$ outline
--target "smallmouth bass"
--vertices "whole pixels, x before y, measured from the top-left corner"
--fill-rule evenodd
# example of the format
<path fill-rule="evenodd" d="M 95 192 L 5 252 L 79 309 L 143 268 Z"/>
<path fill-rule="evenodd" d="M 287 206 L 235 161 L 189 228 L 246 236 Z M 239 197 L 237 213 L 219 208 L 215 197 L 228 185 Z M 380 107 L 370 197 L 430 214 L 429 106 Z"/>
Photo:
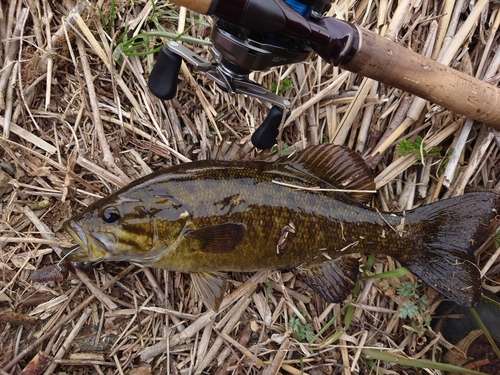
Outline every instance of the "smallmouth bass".
<path fill-rule="evenodd" d="M 64 224 L 64 228 L 80 244 L 82 251 L 68 255 L 68 260 L 113 261 L 131 261 L 158 268 L 191 273 L 194 285 L 208 307 L 218 310 L 226 288 L 225 271 L 250 271 L 295 268 L 298 276 L 328 301 L 341 302 L 348 296 L 359 271 L 358 260 L 345 255 L 355 253 L 388 255 L 396 259 L 433 288 L 460 305 L 475 306 L 481 299 L 481 277 L 472 253 L 486 236 L 491 221 L 495 215 L 500 196 L 489 192 L 472 193 L 438 202 L 399 214 L 382 213 L 366 205 L 375 186 L 370 170 L 359 155 L 346 147 L 323 144 L 275 161 L 200 161 L 174 166 L 141 178 L 112 194 L 92 204 L 80 214 Z M 357 191 L 345 193 L 332 190 L 338 188 Z"/>

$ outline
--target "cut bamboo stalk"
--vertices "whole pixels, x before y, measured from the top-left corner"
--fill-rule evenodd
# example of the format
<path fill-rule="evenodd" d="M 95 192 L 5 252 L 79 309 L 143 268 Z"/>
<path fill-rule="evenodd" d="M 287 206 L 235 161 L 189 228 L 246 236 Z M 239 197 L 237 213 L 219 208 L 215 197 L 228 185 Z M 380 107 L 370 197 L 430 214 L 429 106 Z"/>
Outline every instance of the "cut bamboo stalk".
<path fill-rule="evenodd" d="M 456 196 L 463 195 L 466 185 L 470 182 L 470 178 L 474 173 L 479 164 L 484 160 L 484 156 L 489 148 L 490 144 L 494 137 L 493 133 L 489 130 L 482 140 L 478 144 L 477 142 L 469 161 L 469 162 L 461 175 L 461 178 L 457 179 L 458 183 L 453 190 L 452 196 Z"/>
<path fill-rule="evenodd" d="M 453 179 L 455 175 L 456 169 L 467 140 L 471 129 L 472 129 L 473 121 L 472 119 L 467 119 L 462 129 L 459 137 L 456 142 L 454 146 L 452 155 L 450 157 L 444 173 L 443 185 L 448 188 L 451 186 Z"/>
<path fill-rule="evenodd" d="M 365 100 L 371 89 L 374 82 L 373 80 L 368 78 L 364 78 L 360 86 L 359 90 L 357 90 L 354 100 L 350 104 L 348 109 L 346 113 L 343 117 L 341 122 L 337 130 L 337 133 L 332 141 L 332 143 L 340 145 L 344 144 L 347 137 L 348 133 L 351 129 L 352 125 L 358 114 L 364 104 Z"/>
<path fill-rule="evenodd" d="M 368 132 L 371 124 L 373 120 L 373 116 L 375 108 L 375 104 L 370 104 L 372 105 L 367 106 L 364 111 L 363 116 L 361 123 L 356 144 L 356 151 L 362 153 L 364 152 L 368 137 Z M 372 87 L 369 95 L 376 95 L 378 91 L 379 85 L 378 81 L 373 81 Z"/>

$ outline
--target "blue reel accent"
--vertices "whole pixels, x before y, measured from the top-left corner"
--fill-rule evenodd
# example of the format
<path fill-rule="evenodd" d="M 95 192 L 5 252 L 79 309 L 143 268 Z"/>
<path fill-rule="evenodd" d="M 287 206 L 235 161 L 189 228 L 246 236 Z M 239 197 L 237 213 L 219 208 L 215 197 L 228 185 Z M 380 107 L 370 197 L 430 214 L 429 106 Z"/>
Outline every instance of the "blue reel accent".
<path fill-rule="evenodd" d="M 286 3 L 305 18 L 308 18 L 311 12 L 312 8 L 313 7 L 306 4 L 305 4 L 298 0 L 285 0 Z"/>

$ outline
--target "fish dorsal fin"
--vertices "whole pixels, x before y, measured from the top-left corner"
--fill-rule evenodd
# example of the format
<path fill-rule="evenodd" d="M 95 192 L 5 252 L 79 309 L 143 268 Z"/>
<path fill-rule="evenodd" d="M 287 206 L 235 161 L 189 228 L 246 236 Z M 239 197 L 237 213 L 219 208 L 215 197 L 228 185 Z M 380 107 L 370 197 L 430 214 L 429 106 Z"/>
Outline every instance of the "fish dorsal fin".
<path fill-rule="evenodd" d="M 347 147 L 330 144 L 323 144 L 315 146 L 311 146 L 288 157 L 283 157 L 277 160 L 276 163 L 283 163 L 300 166 L 300 168 L 339 189 L 362 190 L 375 190 L 375 184 L 373 175 L 370 169 L 360 155 Z M 372 192 L 357 193 L 346 193 L 349 197 L 359 202 L 368 203 L 373 196 Z"/>
<path fill-rule="evenodd" d="M 296 270 L 297 276 L 301 279 L 326 300 L 333 303 L 339 303 L 344 301 L 351 292 L 359 273 L 359 263 L 357 259 L 342 257 L 316 264 L 303 266 Z"/>
<path fill-rule="evenodd" d="M 191 242 L 189 247 L 195 251 L 199 251 L 211 253 L 225 253 L 233 251 L 243 240 L 246 231 L 246 227 L 243 223 L 231 222 L 211 226 L 207 226 L 202 228 L 188 231 L 185 235 L 185 240 Z"/>
<path fill-rule="evenodd" d="M 224 297 L 227 286 L 227 278 L 224 273 L 214 272 L 197 272 L 195 273 L 191 273 L 191 278 L 194 286 L 197 292 L 206 306 L 216 312 L 217 312 Z"/>

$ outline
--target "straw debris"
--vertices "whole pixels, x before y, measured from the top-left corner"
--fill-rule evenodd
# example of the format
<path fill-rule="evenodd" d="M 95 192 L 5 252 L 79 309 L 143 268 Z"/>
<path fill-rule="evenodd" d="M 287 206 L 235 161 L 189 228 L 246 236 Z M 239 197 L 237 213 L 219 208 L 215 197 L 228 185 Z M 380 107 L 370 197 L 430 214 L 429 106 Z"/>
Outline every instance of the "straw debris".
<path fill-rule="evenodd" d="M 117 0 L 81 1 L 12 0 L 0 3 L 0 125 L 3 134 L 0 140 L 0 374 L 43 374 L 201 374 L 370 374 L 370 366 L 388 374 L 417 374 L 411 360 L 424 359 L 439 362 L 442 351 L 453 347 L 424 320 L 432 314 L 441 297 L 429 288 L 420 287 L 417 292 L 427 296 L 425 305 L 414 319 L 398 317 L 403 301 L 397 289 L 404 282 L 418 282 L 409 272 L 390 278 L 361 278 L 358 292 L 344 304 L 328 304 L 288 271 L 251 274 L 230 273 L 228 293 L 217 314 L 204 308 L 186 275 L 124 263 L 98 264 L 63 279 L 55 267 L 52 279 L 29 280 L 32 271 L 58 264 L 61 250 L 73 242 L 60 228 L 62 222 L 87 205 L 135 179 L 159 168 L 206 158 L 264 158 L 249 143 L 251 133 L 262 123 L 269 109 L 267 104 L 244 96 L 230 96 L 211 81 L 185 64 L 181 67 L 177 97 L 170 101 L 160 101 L 151 94 L 146 83 L 156 57 L 152 52 L 177 34 L 185 45 L 209 59 L 208 35 L 212 20 L 165 2 Z M 374 204 L 380 211 L 406 210 L 473 189 L 500 189 L 500 135 L 495 131 L 407 93 L 332 66 L 315 56 L 310 61 L 250 74 L 252 79 L 264 86 L 280 88 L 285 78 L 292 83 L 285 95 L 292 103 L 292 112 L 280 132 L 279 151 L 293 152 L 313 143 L 328 142 L 345 145 L 360 152 L 376 173 L 377 197 Z M 500 60 L 498 30 L 500 15 L 498 1 L 338 1 L 333 4 L 328 15 L 355 22 L 413 50 L 498 85 Z M 487 289 L 498 292 L 500 261 L 493 234 L 478 251 L 477 258 Z M 379 256 L 362 276 L 401 270 L 391 258 Z M 399 155 L 396 150 L 401 140 L 415 141 L 419 136 L 426 153 Z M 309 331 L 311 342 L 297 340 L 296 330 Z M 428 155 L 432 148 L 440 148 L 440 153 Z"/>

